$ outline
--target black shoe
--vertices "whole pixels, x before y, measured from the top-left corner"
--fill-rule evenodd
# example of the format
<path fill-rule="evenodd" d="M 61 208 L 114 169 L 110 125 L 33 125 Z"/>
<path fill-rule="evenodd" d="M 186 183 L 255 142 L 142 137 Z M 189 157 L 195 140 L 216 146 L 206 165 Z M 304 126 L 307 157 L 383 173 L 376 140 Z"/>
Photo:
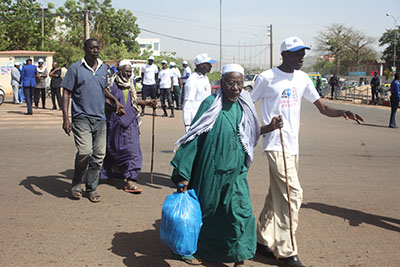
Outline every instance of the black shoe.
<path fill-rule="evenodd" d="M 398 126 L 389 125 L 389 128 L 398 128 Z"/>
<path fill-rule="evenodd" d="M 162 116 L 163 117 L 167 117 L 168 116 L 165 112 Z"/>
<path fill-rule="evenodd" d="M 144 116 L 144 112 L 141 112 L 140 115 L 141 116 L 143 117 Z"/>
<path fill-rule="evenodd" d="M 271 249 L 267 246 L 263 245 L 259 243 L 257 243 L 257 253 L 268 258 L 272 259 L 276 259 L 276 258 L 272 250 L 273 249 Z"/>
<path fill-rule="evenodd" d="M 172 113 L 170 116 L 170 118 L 174 118 L 174 114 Z"/>
<path fill-rule="evenodd" d="M 32 115 L 32 113 L 24 113 L 24 115 Z"/>
<path fill-rule="evenodd" d="M 297 255 L 294 256 L 286 258 L 280 258 L 277 260 L 285 265 L 285 266 L 290 267 L 306 267 L 306 266 L 302 264 Z"/>

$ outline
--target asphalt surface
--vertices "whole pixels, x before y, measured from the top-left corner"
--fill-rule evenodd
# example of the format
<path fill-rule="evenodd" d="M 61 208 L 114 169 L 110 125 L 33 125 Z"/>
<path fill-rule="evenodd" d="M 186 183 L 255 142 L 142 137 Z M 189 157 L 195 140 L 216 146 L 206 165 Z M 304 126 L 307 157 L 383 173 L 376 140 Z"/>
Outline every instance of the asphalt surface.
<path fill-rule="evenodd" d="M 123 192 L 121 182 L 113 186 L 102 184 L 97 187 L 103 201 L 94 205 L 88 199 L 72 200 L 69 192 L 73 169 L 74 156 L 76 152 L 72 137 L 65 135 L 61 128 L 61 110 L 34 109 L 34 116 L 25 116 L 26 106 L 4 103 L 0 109 L 0 266 L 187 266 L 173 258 L 159 237 L 159 229 L 162 204 L 166 196 L 175 190 L 169 176 L 172 170 L 168 163 L 173 156 L 174 143 L 184 132 L 181 112 L 177 110 L 175 119 L 156 117 L 155 139 L 154 184 L 150 183 L 149 178 L 151 147 L 151 117 L 148 113 L 143 119 L 141 130 L 141 145 L 144 161 L 138 184 L 144 191 L 140 196 Z M 304 198 L 297 235 L 300 259 L 308 266 L 400 266 L 400 129 L 387 129 L 390 111 L 388 107 L 363 106 L 326 101 L 333 106 L 352 110 L 363 116 L 367 121 L 362 125 L 339 118 L 327 118 L 319 114 L 315 106 L 303 101 L 302 120 L 300 135 L 300 178 L 304 192 Z M 248 177 L 254 213 L 257 219 L 263 206 L 269 183 L 267 162 L 260 143 L 256 150 L 255 161 L 249 172 Z M 253 260 L 246 261 L 247 266 L 281 266 L 276 262 L 257 255 Z M 232 266 L 232 264 L 207 264 L 207 266 Z"/>

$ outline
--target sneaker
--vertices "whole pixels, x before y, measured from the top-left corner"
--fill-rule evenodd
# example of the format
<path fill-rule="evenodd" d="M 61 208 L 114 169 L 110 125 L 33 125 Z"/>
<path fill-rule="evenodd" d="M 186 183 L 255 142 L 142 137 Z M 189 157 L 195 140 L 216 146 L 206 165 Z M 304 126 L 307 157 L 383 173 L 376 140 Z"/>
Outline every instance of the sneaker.
<path fill-rule="evenodd" d="M 167 117 L 169 116 L 165 113 L 161 116 L 163 117 Z"/>
<path fill-rule="evenodd" d="M 174 118 L 174 114 L 172 114 L 171 113 L 170 118 Z"/>
<path fill-rule="evenodd" d="M 280 258 L 277 260 L 285 265 L 285 266 L 290 267 L 306 267 L 306 266 L 302 264 L 297 255 L 286 258 Z"/>

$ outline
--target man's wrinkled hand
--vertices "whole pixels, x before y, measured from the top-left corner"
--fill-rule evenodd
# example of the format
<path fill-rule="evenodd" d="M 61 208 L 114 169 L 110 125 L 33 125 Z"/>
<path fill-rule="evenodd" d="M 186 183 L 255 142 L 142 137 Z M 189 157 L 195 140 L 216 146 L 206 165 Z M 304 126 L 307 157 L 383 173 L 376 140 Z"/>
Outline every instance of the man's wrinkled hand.
<path fill-rule="evenodd" d="M 283 127 L 283 117 L 281 115 L 273 117 L 271 121 L 271 125 L 273 129 L 278 129 Z"/>
<path fill-rule="evenodd" d="M 153 99 L 149 101 L 148 100 L 147 105 L 153 108 L 154 110 L 157 106 L 157 100 Z"/>
<path fill-rule="evenodd" d="M 184 180 L 180 181 L 177 185 L 177 191 L 179 192 L 183 192 L 183 193 L 187 191 L 187 189 L 189 182 L 187 180 Z"/>
<path fill-rule="evenodd" d="M 116 114 L 119 116 L 126 115 L 126 112 L 124 107 L 121 103 L 117 102 L 116 105 Z"/>

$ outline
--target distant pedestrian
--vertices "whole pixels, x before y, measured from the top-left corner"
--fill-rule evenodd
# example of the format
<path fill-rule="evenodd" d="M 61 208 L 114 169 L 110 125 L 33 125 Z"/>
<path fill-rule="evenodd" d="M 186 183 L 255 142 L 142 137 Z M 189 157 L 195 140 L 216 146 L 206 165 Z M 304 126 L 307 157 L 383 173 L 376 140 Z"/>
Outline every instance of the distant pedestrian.
<path fill-rule="evenodd" d="M 390 119 L 389 128 L 398 128 L 398 126 L 396 124 L 396 113 L 399 107 L 400 93 L 400 84 L 399 75 L 400 74 L 396 73 L 390 87 L 391 95 L 390 99 L 391 103 L 391 114 Z"/>
<path fill-rule="evenodd" d="M 20 83 L 23 88 L 26 103 L 27 107 L 27 115 L 32 115 L 32 100 L 34 93 L 36 85 L 36 79 L 37 67 L 32 64 L 32 59 L 27 59 L 26 61 L 26 65 L 24 65 L 21 71 L 20 82 Z"/>
<path fill-rule="evenodd" d="M 318 75 L 316 82 L 316 89 L 319 95 L 322 96 L 322 91 L 321 87 L 322 81 L 321 83 L 321 79 Z"/>
<path fill-rule="evenodd" d="M 51 94 L 52 104 L 53 105 L 52 109 L 57 110 L 56 99 L 59 109 L 61 109 L 61 102 L 60 85 L 62 80 L 61 75 L 61 68 L 59 68 L 58 63 L 54 60 L 52 68 L 49 74 L 51 78 L 50 86 L 51 90 Z"/>
<path fill-rule="evenodd" d="M 46 79 L 48 75 L 47 69 L 44 65 L 44 60 L 39 58 L 36 76 L 36 87 L 35 91 L 34 98 L 35 107 L 37 108 L 39 104 L 39 98 L 41 97 L 42 104 L 42 108 L 45 109 L 46 95 Z"/>
<path fill-rule="evenodd" d="M 372 97 L 371 104 L 376 105 L 379 101 L 379 94 L 380 80 L 378 76 L 377 75 L 377 71 L 376 73 L 375 71 L 374 76 L 371 80 L 371 91 Z"/>
<path fill-rule="evenodd" d="M 182 81 L 181 100 L 181 106 L 183 106 L 185 94 L 184 88 L 187 81 L 191 74 L 191 70 L 189 66 L 188 65 L 188 61 L 184 60 L 182 63 L 183 68 L 184 68 L 183 72 L 183 76 L 181 77 Z"/>
<path fill-rule="evenodd" d="M 111 89 L 111 93 L 124 107 L 127 115 L 119 116 L 113 112 L 108 115 L 107 120 L 107 143 L 106 154 L 100 177 L 105 178 L 111 183 L 113 178 L 127 180 L 123 191 L 131 193 L 140 193 L 144 191 L 135 184 L 142 167 L 142 153 L 140 148 L 139 133 L 139 127 L 141 123 L 139 105 L 146 105 L 154 108 L 157 104 L 156 100 L 147 101 L 138 99 L 136 92 L 136 83 L 132 76 L 132 68 L 130 60 L 122 60 L 119 64 L 119 70 L 113 78 Z"/>
<path fill-rule="evenodd" d="M 66 74 L 68 69 L 67 70 L 67 65 L 65 64 L 64 63 L 61 69 L 61 77 L 63 80 Z"/>
<path fill-rule="evenodd" d="M 180 70 L 176 67 L 176 63 L 175 62 L 171 62 L 170 65 L 170 69 L 173 75 L 174 82 L 173 85 L 173 102 L 175 102 L 177 111 L 178 110 L 181 110 L 181 89 L 183 85 L 182 82 Z"/>
<path fill-rule="evenodd" d="M 208 97 L 211 93 L 211 88 L 209 80 L 206 74 L 210 72 L 213 64 L 217 61 L 211 59 L 206 52 L 195 57 L 195 66 L 196 64 L 195 72 L 190 76 L 185 85 L 185 92 L 183 112 L 183 118 L 186 132 L 188 131 L 200 105 L 204 99 Z"/>
<path fill-rule="evenodd" d="M 172 70 L 167 68 L 167 61 L 163 60 L 162 63 L 162 68 L 159 73 L 158 76 L 158 84 L 157 82 L 158 93 L 160 96 L 160 100 L 162 107 L 164 113 L 163 113 L 162 117 L 167 117 L 168 115 L 166 110 L 166 106 L 165 101 L 166 99 L 168 103 L 168 107 L 171 111 L 171 113 L 170 117 L 173 118 L 174 116 L 174 104 L 172 99 L 173 85 L 173 77 Z"/>
<path fill-rule="evenodd" d="M 142 67 L 141 71 L 142 83 L 142 100 L 146 100 L 149 96 L 152 99 L 156 99 L 157 95 L 156 94 L 157 89 L 156 82 L 158 74 L 158 68 L 154 63 L 153 65 L 154 59 L 153 55 L 148 58 L 148 63 Z M 142 109 L 141 116 L 144 116 L 145 107 L 146 106 L 142 105 Z"/>
<path fill-rule="evenodd" d="M 105 104 L 105 98 L 112 100 L 115 105 L 117 114 L 121 115 L 125 114 L 124 106 L 106 89 L 108 87 L 107 70 L 106 64 L 99 59 L 99 47 L 97 39 L 87 39 L 84 43 L 84 47 L 85 57 L 71 65 L 66 75 L 61 84 L 63 91 L 63 101 L 62 105 L 63 117 L 63 129 L 68 136 L 73 132 L 77 152 L 75 158 L 74 177 L 73 175 L 71 192 L 73 197 L 79 199 L 82 195 L 82 191 L 81 184 L 85 183 L 87 195 L 91 202 L 100 202 L 100 196 L 96 190 L 98 184 L 100 171 L 106 151 L 106 127 Z M 68 110 L 71 97 L 72 97 L 72 125 L 69 117 Z"/>
<path fill-rule="evenodd" d="M 11 84 L 13 91 L 13 103 L 15 104 L 19 104 L 19 89 L 21 88 L 20 81 L 20 63 L 16 62 L 14 66 L 11 70 Z"/>
<path fill-rule="evenodd" d="M 331 89 L 331 98 L 332 100 L 335 93 L 335 99 L 337 99 L 336 94 L 338 92 L 336 92 L 338 85 L 338 79 L 336 75 L 334 75 L 330 78 L 329 82 Z"/>

